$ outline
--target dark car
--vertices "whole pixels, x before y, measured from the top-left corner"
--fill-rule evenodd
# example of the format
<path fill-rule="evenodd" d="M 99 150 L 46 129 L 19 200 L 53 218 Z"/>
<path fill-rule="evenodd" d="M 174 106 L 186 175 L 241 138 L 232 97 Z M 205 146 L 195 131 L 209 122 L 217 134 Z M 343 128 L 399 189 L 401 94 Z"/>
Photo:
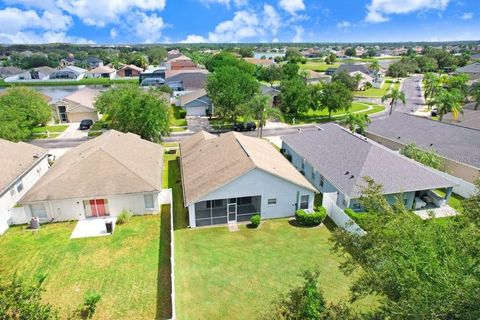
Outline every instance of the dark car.
<path fill-rule="evenodd" d="M 242 123 L 238 123 L 233 126 L 234 131 L 242 132 L 240 131 L 255 131 L 256 129 L 256 124 L 253 122 L 246 122 Z"/>
<path fill-rule="evenodd" d="M 81 121 L 79 127 L 80 130 L 86 130 L 91 129 L 89 128 L 93 125 L 93 121 L 89 119 L 85 119 Z"/>

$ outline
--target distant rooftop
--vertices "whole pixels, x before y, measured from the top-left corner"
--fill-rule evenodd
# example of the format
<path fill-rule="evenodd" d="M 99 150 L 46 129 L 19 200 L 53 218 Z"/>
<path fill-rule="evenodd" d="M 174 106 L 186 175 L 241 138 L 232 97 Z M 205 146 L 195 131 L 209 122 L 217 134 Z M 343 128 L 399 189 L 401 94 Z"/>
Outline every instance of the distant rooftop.
<path fill-rule="evenodd" d="M 386 137 L 404 144 L 414 143 L 424 149 L 428 149 L 432 148 L 443 157 L 480 168 L 480 130 L 460 126 L 422 118 L 398 112 L 394 112 L 392 115 L 384 119 L 373 120 L 366 131 Z"/>

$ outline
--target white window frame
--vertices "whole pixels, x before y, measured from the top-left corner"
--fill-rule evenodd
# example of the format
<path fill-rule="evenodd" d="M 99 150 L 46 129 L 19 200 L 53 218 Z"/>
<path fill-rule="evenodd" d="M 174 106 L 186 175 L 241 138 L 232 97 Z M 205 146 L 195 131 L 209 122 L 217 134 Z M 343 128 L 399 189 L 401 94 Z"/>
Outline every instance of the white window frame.
<path fill-rule="evenodd" d="M 277 205 L 277 198 L 268 198 L 267 201 L 267 205 L 269 206 L 273 206 Z M 275 203 L 270 203 L 271 200 L 275 201 L 273 202 Z"/>
<path fill-rule="evenodd" d="M 144 194 L 144 206 L 146 210 L 151 210 L 155 209 L 155 203 L 154 194 Z M 151 202 L 152 206 L 151 207 L 147 206 L 147 197 L 151 197 Z"/>

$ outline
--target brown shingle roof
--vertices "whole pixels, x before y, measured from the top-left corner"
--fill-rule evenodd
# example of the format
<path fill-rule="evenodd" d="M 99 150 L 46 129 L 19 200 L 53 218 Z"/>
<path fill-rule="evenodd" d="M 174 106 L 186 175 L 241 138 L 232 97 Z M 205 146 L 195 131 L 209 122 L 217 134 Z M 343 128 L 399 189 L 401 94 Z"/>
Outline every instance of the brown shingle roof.
<path fill-rule="evenodd" d="M 186 139 L 180 144 L 182 176 L 184 190 L 185 204 L 189 205 L 194 203 L 204 196 L 256 168 L 262 170 L 305 188 L 314 191 L 318 191 L 290 163 L 287 159 L 271 146 L 268 141 L 243 135 L 238 133 L 230 132 L 217 137 L 202 131 Z"/>
<path fill-rule="evenodd" d="M 163 148 L 159 145 L 142 139 L 137 135 L 131 133 L 127 134 L 112 130 L 98 137 L 70 150 L 61 157 L 32 189 L 21 199 L 21 203 L 27 203 L 39 201 L 128 194 L 159 191 L 162 187 Z"/>
<path fill-rule="evenodd" d="M 46 150 L 39 147 L 22 142 L 17 143 L 1 139 L 0 140 L 0 195 L 2 195 L 6 188 L 20 176 L 24 173 L 41 158 L 48 152 Z"/>
<path fill-rule="evenodd" d="M 71 94 L 67 96 L 62 99 L 63 101 L 73 103 L 72 108 L 76 105 L 78 105 L 86 107 L 93 110 L 94 108 L 94 103 L 96 98 L 100 93 L 100 91 L 92 89 L 86 87 Z"/>

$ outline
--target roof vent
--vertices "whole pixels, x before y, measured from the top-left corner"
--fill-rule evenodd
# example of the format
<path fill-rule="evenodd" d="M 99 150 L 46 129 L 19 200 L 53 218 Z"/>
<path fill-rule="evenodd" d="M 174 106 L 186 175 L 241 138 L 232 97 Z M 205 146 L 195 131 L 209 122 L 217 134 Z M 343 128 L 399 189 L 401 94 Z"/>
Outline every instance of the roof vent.
<path fill-rule="evenodd" d="M 399 135 L 397 139 L 401 139 L 401 137 Z"/>
<path fill-rule="evenodd" d="M 352 179 L 356 176 L 352 175 L 351 174 L 350 179 Z"/>
<path fill-rule="evenodd" d="M 38 159 L 40 157 L 38 156 L 40 155 L 37 154 L 33 155 L 34 160 L 35 159 Z"/>
<path fill-rule="evenodd" d="M 351 172 L 348 171 L 346 171 L 345 175 L 347 175 Z"/>
<path fill-rule="evenodd" d="M 433 145 L 433 143 L 432 143 L 428 146 L 432 147 Z"/>

